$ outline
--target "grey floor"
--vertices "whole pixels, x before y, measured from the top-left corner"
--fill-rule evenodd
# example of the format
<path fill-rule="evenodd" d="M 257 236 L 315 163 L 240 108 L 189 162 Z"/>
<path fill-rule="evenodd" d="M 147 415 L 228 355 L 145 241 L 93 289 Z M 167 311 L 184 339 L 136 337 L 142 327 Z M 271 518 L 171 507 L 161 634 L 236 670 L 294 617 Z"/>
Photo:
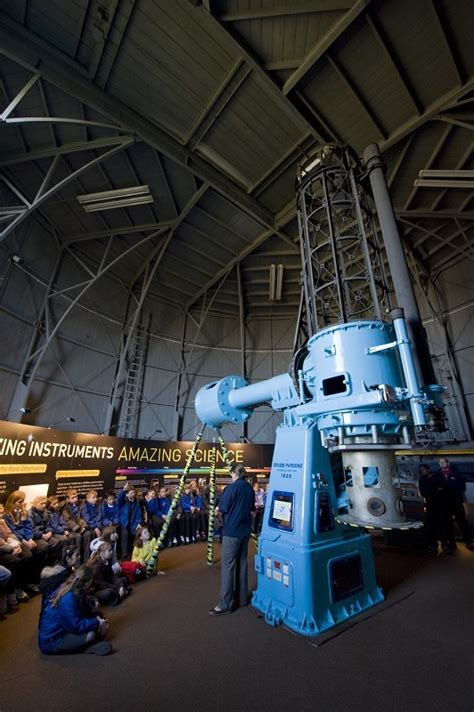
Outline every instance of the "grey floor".
<path fill-rule="evenodd" d="M 166 551 L 161 558 L 166 575 L 137 585 L 132 596 L 119 607 L 108 609 L 114 653 L 105 659 L 87 655 L 44 657 L 38 652 L 35 633 L 40 600 L 35 598 L 0 624 L 0 712 L 83 712 L 118 712 L 132 710 L 204 712 L 243 710 L 276 710 L 336 712 L 431 712 L 472 712 L 474 708 L 474 613 L 474 555 L 460 545 L 455 555 L 431 558 L 420 551 L 386 545 L 383 541 L 374 540 L 378 580 L 386 595 L 386 602 L 351 622 L 318 639 L 301 638 L 282 628 L 272 629 L 250 607 L 218 619 L 209 617 L 207 609 L 217 601 L 220 567 L 207 568 L 203 543 Z"/>

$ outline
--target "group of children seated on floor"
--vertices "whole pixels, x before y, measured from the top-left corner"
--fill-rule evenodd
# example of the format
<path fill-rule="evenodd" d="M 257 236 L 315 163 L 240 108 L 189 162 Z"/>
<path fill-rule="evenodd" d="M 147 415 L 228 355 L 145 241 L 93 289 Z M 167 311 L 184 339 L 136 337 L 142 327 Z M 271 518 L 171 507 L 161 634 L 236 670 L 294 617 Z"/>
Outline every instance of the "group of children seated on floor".
<path fill-rule="evenodd" d="M 11 492 L 4 505 L 0 505 L 0 618 L 33 595 L 53 584 L 55 591 L 59 585 L 57 575 L 64 578 L 82 562 L 93 575 L 88 588 L 88 596 L 91 592 L 101 605 L 116 605 L 128 595 L 131 581 L 139 579 L 152 555 L 171 504 L 171 499 L 166 489 L 149 489 L 138 498 L 136 490 L 127 483 L 119 493 L 110 490 L 99 503 L 97 491 L 90 490 L 80 505 L 77 490 L 67 489 L 63 503 L 58 497 L 36 497 L 28 511 L 25 505 L 25 492 L 19 491 Z M 164 543 L 169 545 L 186 544 L 207 537 L 207 498 L 199 489 L 196 482 L 192 482 L 184 488 L 176 514 L 172 520 Z"/>

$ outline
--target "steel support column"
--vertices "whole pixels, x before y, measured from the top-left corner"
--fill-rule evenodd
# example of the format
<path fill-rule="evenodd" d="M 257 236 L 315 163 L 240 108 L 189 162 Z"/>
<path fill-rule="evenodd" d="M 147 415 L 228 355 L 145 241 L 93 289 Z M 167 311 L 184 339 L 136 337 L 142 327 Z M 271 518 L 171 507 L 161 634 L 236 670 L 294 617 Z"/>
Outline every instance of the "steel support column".
<path fill-rule="evenodd" d="M 52 288 L 58 273 L 64 252 L 61 248 L 59 251 L 52 269 L 47 287 L 44 295 L 35 321 L 35 325 L 27 347 L 14 393 L 11 400 L 7 420 L 14 422 L 21 422 L 23 414 L 22 409 L 26 408 L 27 401 L 31 386 L 31 381 L 26 383 L 28 366 L 33 354 L 33 349 L 41 332 L 41 326 L 45 317 Z"/>
<path fill-rule="evenodd" d="M 241 375 L 246 381 L 246 343 L 245 320 L 245 312 L 241 268 L 241 264 L 239 262 L 236 267 L 238 286 L 239 308 L 240 345 L 241 353 Z M 246 420 L 243 424 L 243 436 L 246 441 L 247 438 L 247 424 Z"/>
<path fill-rule="evenodd" d="M 430 357 L 417 303 L 408 268 L 405 254 L 398 230 L 394 212 L 385 177 L 385 167 L 376 144 L 370 144 L 364 150 L 364 160 L 367 167 L 390 270 L 399 307 L 404 308 L 409 337 L 414 347 L 414 354 L 415 364 L 419 381 L 423 385 L 434 382 L 434 375 Z"/>
<path fill-rule="evenodd" d="M 439 327 L 438 333 L 442 341 L 442 347 L 449 371 L 448 382 L 452 390 L 456 405 L 455 409 L 463 432 L 459 434 L 461 440 L 468 441 L 472 440 L 471 426 L 469 416 L 469 409 L 463 392 L 460 378 L 446 324 L 446 320 L 443 315 L 436 286 L 434 282 L 426 272 L 412 253 L 408 255 L 413 266 L 413 273 L 421 294 L 423 294 L 433 322 Z"/>
<path fill-rule="evenodd" d="M 179 440 L 181 434 L 182 424 L 182 410 L 180 406 L 181 391 L 182 381 L 185 370 L 185 356 L 186 332 L 188 316 L 186 311 L 183 316 L 183 324 L 181 338 L 180 362 L 177 371 L 176 391 L 175 400 L 175 405 L 174 434 L 175 441 Z"/>

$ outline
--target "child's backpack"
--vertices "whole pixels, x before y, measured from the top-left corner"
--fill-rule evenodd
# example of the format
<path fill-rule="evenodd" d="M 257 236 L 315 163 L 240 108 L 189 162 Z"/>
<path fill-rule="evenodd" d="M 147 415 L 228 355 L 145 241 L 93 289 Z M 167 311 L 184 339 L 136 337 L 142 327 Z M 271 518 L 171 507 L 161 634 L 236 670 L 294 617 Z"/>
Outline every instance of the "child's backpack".
<path fill-rule="evenodd" d="M 134 561 L 121 561 L 120 564 L 122 574 L 126 576 L 130 584 L 140 581 L 146 578 L 146 569 L 143 565 L 138 562 Z"/>

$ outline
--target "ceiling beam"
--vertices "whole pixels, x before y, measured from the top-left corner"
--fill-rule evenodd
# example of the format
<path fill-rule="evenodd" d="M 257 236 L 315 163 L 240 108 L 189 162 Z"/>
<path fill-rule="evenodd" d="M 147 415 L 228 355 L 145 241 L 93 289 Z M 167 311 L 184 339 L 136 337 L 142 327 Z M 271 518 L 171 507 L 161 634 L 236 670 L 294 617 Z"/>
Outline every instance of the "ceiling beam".
<path fill-rule="evenodd" d="M 188 146 L 193 150 L 200 143 L 211 128 L 218 117 L 232 99 L 251 72 L 251 68 L 244 62 L 243 58 L 239 58 L 212 96 L 191 128 L 183 143 Z"/>
<path fill-rule="evenodd" d="M 120 3 L 120 21 L 115 23 L 112 32 L 112 37 L 113 41 L 108 42 L 107 51 L 102 53 L 101 59 L 94 79 L 96 84 L 103 89 L 105 89 L 114 66 L 115 61 L 121 47 L 125 34 L 136 4 L 136 0 L 128 0 L 128 3 Z"/>
<path fill-rule="evenodd" d="M 266 71 L 277 71 L 294 70 L 298 68 L 302 62 L 304 58 L 292 58 L 294 59 L 282 60 L 277 60 L 269 61 L 265 63 L 264 67 Z"/>
<path fill-rule="evenodd" d="M 318 7 L 318 4 L 314 2 L 298 5 L 290 6 L 292 5 L 237 10 L 224 13 L 218 18 L 223 22 L 236 22 L 246 20 L 262 19 L 269 18 L 290 16 L 304 14 L 311 14 L 331 12 L 344 11 L 350 8 L 352 4 L 349 0 L 328 0 Z"/>
<path fill-rule="evenodd" d="M 47 190 L 45 189 L 60 157 L 56 156 L 51 164 L 44 182 L 37 194 L 31 202 L 24 198 L 25 206 L 24 211 L 20 214 L 5 228 L 0 233 L 0 242 L 4 240 L 13 230 L 44 202 L 71 182 L 84 172 L 97 165 L 102 161 L 106 160 L 134 143 L 134 138 L 123 139 L 120 144 L 83 165 L 74 171 Z M 8 183 L 11 190 L 13 185 Z M 5 176 L 3 179 L 6 182 Z"/>
<path fill-rule="evenodd" d="M 0 123 L 5 122 L 10 114 L 18 105 L 30 90 L 36 83 L 39 79 L 41 75 L 37 74 L 31 77 L 26 84 L 18 93 L 5 109 L 0 116 Z"/>
<path fill-rule="evenodd" d="M 283 93 L 286 95 L 307 75 L 317 62 L 345 31 L 360 14 L 364 12 L 371 0 L 358 0 L 343 17 L 333 25 L 323 37 L 309 53 L 300 66 L 285 83 L 283 87 Z"/>
<path fill-rule="evenodd" d="M 447 227 L 447 225 L 441 225 L 435 229 L 429 230 L 421 226 L 406 219 L 401 219 L 402 222 L 423 233 L 424 233 L 424 236 L 415 242 L 414 247 L 417 248 L 424 243 L 431 237 L 437 240 L 438 244 L 435 248 L 427 252 L 427 260 L 431 260 L 432 256 L 445 247 L 450 248 L 456 254 L 460 255 L 474 261 L 474 252 L 467 252 L 462 248 L 459 247 L 451 241 L 460 235 L 465 236 L 464 231 L 458 228 L 456 231 L 445 237 L 444 237 L 436 232 L 443 227 Z"/>
<path fill-rule="evenodd" d="M 445 17 L 441 17 L 441 13 L 438 0 L 431 0 L 431 4 L 428 3 L 432 11 L 439 37 L 440 37 L 445 48 L 445 52 L 452 67 L 453 73 L 460 86 L 465 82 L 464 72 L 460 60 L 458 56 L 456 48 L 457 44 L 451 36 L 447 24 Z"/>
<path fill-rule="evenodd" d="M 120 144 L 126 136 L 125 135 L 108 137 L 87 141 L 78 142 L 57 146 L 52 146 L 44 149 L 40 149 L 25 153 L 24 152 L 12 154 L 4 153 L 1 161 L 0 159 L 0 168 L 25 162 L 40 160 L 46 158 L 72 153 L 103 148 Z"/>
<path fill-rule="evenodd" d="M 258 196 L 268 188 L 278 177 L 292 166 L 297 161 L 309 158 L 310 153 L 316 146 L 314 138 L 308 133 L 295 145 L 290 148 L 250 189 L 250 193 Z"/>
<path fill-rule="evenodd" d="M 430 219 L 459 219 L 474 220 L 474 212 L 464 212 L 456 210 L 427 210 L 423 208 L 409 210 L 399 209 L 395 207 L 394 209 L 397 217 L 410 218 L 415 219 L 419 218 Z"/>
<path fill-rule="evenodd" d="M 365 19 L 377 41 L 379 47 L 382 51 L 386 59 L 391 66 L 393 71 L 404 91 L 408 96 L 417 114 L 422 114 L 422 106 L 412 86 L 407 74 L 404 69 L 390 42 L 388 37 L 382 28 L 380 21 L 373 16 L 370 11 L 366 11 Z"/>
<path fill-rule="evenodd" d="M 412 132 L 408 137 L 399 153 L 394 165 L 387 179 L 387 184 L 390 190 L 392 185 L 405 158 L 407 152 L 414 138 L 414 134 Z"/>
<path fill-rule="evenodd" d="M 179 142 L 176 138 L 152 121 L 131 108 L 91 82 L 84 67 L 19 24 L 0 12 L 0 51 L 4 54 L 31 71 L 39 74 L 51 83 L 100 113 L 119 122 L 123 129 L 136 133 L 144 140 L 206 182 L 220 193 L 227 197 L 238 207 L 253 217 L 264 226 L 273 225 L 273 214 L 206 160 L 198 156 Z M 298 115 L 298 120 L 301 124 L 302 120 Z"/>
<path fill-rule="evenodd" d="M 310 115 L 312 124 L 316 121 L 319 128 L 322 127 L 326 137 L 321 139 L 321 145 L 333 141 L 337 143 L 345 143 L 341 138 L 333 127 L 325 117 L 321 114 L 320 109 L 317 109 L 300 91 L 294 91 L 292 97 L 299 102 Z"/>
<path fill-rule="evenodd" d="M 241 40 L 236 38 L 232 32 L 220 22 L 219 18 L 211 13 L 211 16 L 227 41 L 231 41 L 239 55 L 243 56 L 246 62 L 259 77 L 263 85 L 268 91 L 270 95 L 275 98 L 288 117 L 301 132 L 301 133 L 310 131 L 316 140 L 322 144 L 326 143 L 326 139 L 320 136 L 316 128 L 307 123 L 307 119 L 302 115 L 297 106 L 295 106 L 291 98 L 286 98 L 283 94 L 281 89 L 275 81 L 273 77 L 268 74 L 264 67 L 254 56 Z"/>
<path fill-rule="evenodd" d="M 134 225 L 118 228 L 113 228 L 105 230 L 87 233 L 81 233 L 69 236 L 63 242 L 64 246 L 68 246 L 74 243 L 83 242 L 96 239 L 119 236 L 124 235 L 144 233 L 158 230 L 164 228 L 171 227 L 175 224 L 175 220 L 171 218 L 171 220 L 147 224 Z"/>
<path fill-rule="evenodd" d="M 434 119 L 442 118 L 437 116 L 450 102 L 454 101 L 459 97 L 474 89 L 474 80 L 470 79 L 466 84 L 461 87 L 457 86 L 442 96 L 437 98 L 431 105 L 429 105 L 421 115 L 417 115 L 411 118 L 392 132 L 387 138 L 379 144 L 379 148 L 383 151 L 390 147 L 428 121 Z"/>
<path fill-rule="evenodd" d="M 470 131 L 474 131 L 474 124 L 459 120 L 446 115 L 441 116 L 436 117 L 435 116 L 436 120 L 466 129 Z"/>
<path fill-rule="evenodd" d="M 365 114 L 366 114 L 383 141 L 388 137 L 385 131 L 364 98 L 361 95 L 360 91 L 356 88 L 346 72 L 335 58 L 330 55 L 327 51 L 325 57 L 352 95 L 356 100 Z"/>

